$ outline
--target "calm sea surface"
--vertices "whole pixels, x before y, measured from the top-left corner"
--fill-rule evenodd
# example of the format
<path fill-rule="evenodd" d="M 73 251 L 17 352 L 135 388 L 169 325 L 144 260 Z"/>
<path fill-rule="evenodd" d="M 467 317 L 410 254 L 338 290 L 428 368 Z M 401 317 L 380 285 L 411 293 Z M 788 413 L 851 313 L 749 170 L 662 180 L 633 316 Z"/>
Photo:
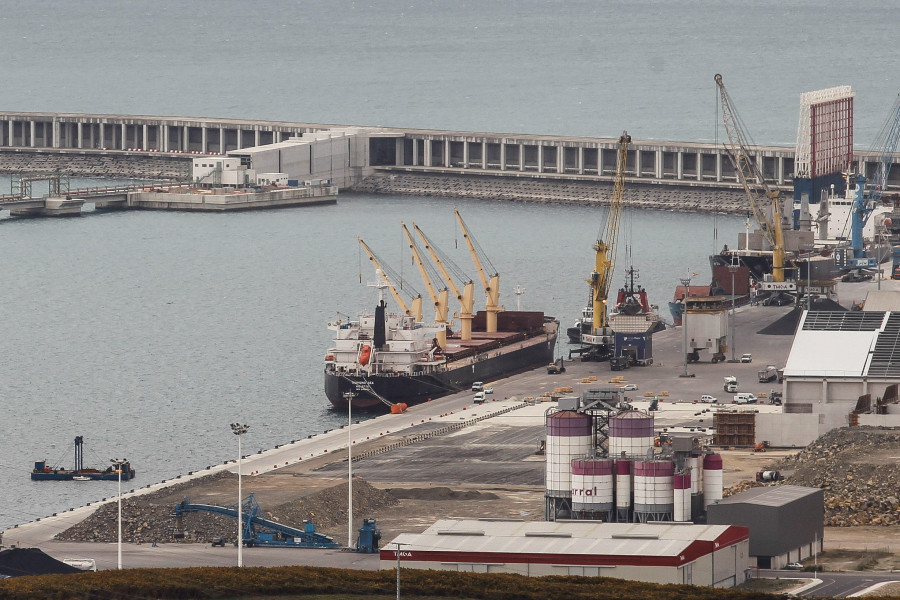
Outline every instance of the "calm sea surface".
<path fill-rule="evenodd" d="M 627 129 L 636 139 L 711 140 L 723 135 L 715 123 L 715 73 L 721 73 L 750 133 L 758 143 L 794 144 L 800 92 L 848 83 L 856 90 L 856 140 L 861 148 L 872 142 L 900 87 L 893 61 L 900 4 L 868 0 L 852 3 L 715 0 L 707 2 L 638 1 L 402 2 L 298 2 L 224 1 L 211 4 L 126 0 L 110 4 L 77 0 L 24 3 L 0 0 L 0 47 L 5 58 L 0 87 L 0 110 L 212 116 L 351 124 L 612 137 Z M 31 483 L 27 473 L 37 458 L 71 465 L 74 435 L 85 435 L 85 464 L 102 467 L 119 455 L 133 460 L 140 486 L 228 459 L 237 451 L 228 424 L 237 419 L 252 426 L 244 445 L 249 452 L 332 428 L 344 419 L 330 410 L 322 390 L 322 359 L 329 342 L 327 320 L 373 306 L 369 262 L 361 259 L 355 237 L 361 236 L 394 267 L 418 282 L 400 236 L 399 221 L 416 222 L 448 252 L 459 239 L 451 210 L 455 204 L 502 275 L 501 300 L 512 309 L 516 283 L 526 289 L 521 308 L 544 310 L 571 324 L 587 299 L 586 278 L 604 211 L 582 207 L 347 195 L 335 206 L 223 215 L 142 212 L 87 215 L 80 219 L 0 220 L 2 318 L 0 322 L 0 528 L 114 494 L 115 483 Z M 697 270 L 707 280 L 707 254 L 734 240 L 741 218 L 643 211 L 624 219 L 616 286 L 621 285 L 627 244 L 653 302 L 666 306 L 678 277 Z M 460 265 L 469 266 L 468 254 L 454 250 Z M 0 194 L 10 187 L 0 176 Z"/>

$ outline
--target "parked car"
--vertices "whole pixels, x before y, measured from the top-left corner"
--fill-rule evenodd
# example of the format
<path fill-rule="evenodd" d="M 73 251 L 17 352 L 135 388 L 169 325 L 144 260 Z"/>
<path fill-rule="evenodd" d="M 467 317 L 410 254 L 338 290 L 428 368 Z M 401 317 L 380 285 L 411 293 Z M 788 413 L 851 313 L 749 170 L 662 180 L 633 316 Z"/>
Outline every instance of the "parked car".
<path fill-rule="evenodd" d="M 218 537 L 213 540 L 211 544 L 213 546 L 217 546 L 224 547 L 226 542 L 225 538 L 221 537 Z"/>
<path fill-rule="evenodd" d="M 624 391 L 633 391 L 638 390 L 638 386 L 635 384 L 625 384 L 623 385 L 617 386 L 619 390 L 620 389 Z"/>
<path fill-rule="evenodd" d="M 484 383 L 480 381 L 473 382 L 471 390 L 477 392 L 482 391 Z"/>
<path fill-rule="evenodd" d="M 746 354 L 742 354 L 741 359 L 740 358 L 741 363 L 751 363 L 752 361 L 752 354 L 750 353 L 744 353 Z"/>
<path fill-rule="evenodd" d="M 700 397 L 700 402 L 705 403 L 717 403 L 717 398 L 711 395 L 710 395 L 705 394 Z"/>
<path fill-rule="evenodd" d="M 791 562 L 786 565 L 787 570 L 788 569 L 802 569 L 803 567 L 802 563 L 796 562 Z"/>

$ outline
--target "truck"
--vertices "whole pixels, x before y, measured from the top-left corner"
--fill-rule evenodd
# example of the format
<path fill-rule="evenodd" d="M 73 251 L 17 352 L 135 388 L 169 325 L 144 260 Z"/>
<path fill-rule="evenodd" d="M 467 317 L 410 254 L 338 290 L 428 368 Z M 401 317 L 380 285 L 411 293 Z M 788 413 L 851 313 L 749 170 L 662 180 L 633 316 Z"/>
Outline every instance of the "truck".
<path fill-rule="evenodd" d="M 724 376 L 724 391 L 731 393 L 737 392 L 737 386 L 738 384 L 736 376 Z"/>
<path fill-rule="evenodd" d="M 617 371 L 622 370 L 628 368 L 629 365 L 627 356 L 614 356 L 609 358 L 610 368 L 611 371 Z"/>
<path fill-rule="evenodd" d="M 758 379 L 760 383 L 767 383 L 775 381 L 778 377 L 778 371 L 776 367 L 772 365 L 768 365 L 762 370 L 758 371 Z"/>

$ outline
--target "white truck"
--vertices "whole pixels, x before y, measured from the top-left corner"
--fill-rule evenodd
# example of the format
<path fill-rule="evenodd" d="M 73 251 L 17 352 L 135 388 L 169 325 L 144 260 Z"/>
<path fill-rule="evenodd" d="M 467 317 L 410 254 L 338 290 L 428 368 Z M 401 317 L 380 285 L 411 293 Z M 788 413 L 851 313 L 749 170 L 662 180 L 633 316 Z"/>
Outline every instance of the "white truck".
<path fill-rule="evenodd" d="M 737 392 L 737 378 L 734 376 L 724 376 L 724 391 L 731 393 Z"/>

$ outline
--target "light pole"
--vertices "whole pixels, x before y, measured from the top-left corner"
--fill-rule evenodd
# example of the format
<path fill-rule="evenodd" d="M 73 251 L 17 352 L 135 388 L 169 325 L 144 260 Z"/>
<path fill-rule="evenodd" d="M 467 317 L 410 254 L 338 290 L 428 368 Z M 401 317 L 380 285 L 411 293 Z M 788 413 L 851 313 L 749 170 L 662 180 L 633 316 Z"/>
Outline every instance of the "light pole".
<path fill-rule="evenodd" d="M 347 391 L 344 395 L 348 405 L 348 540 L 347 547 L 352 549 L 353 531 L 353 508 L 352 485 L 352 435 L 351 431 L 352 421 L 352 401 L 355 394 L 351 391 Z"/>
<path fill-rule="evenodd" d="M 238 445 L 239 449 L 238 456 L 238 499 L 237 508 L 238 512 L 237 527 L 238 534 L 237 539 L 238 554 L 237 561 L 237 566 L 242 568 L 243 564 L 242 556 L 243 540 L 242 503 L 242 454 L 241 441 L 242 435 L 248 431 L 249 426 L 245 424 L 236 423 L 231 423 L 231 428 L 233 432 L 238 438 Z"/>
<path fill-rule="evenodd" d="M 682 305 L 682 319 L 683 337 L 684 359 L 684 371 L 682 377 L 688 377 L 687 366 L 688 359 L 687 344 L 687 330 L 686 326 L 687 304 L 691 279 L 691 277 L 681 278 L 680 281 L 685 289 L 685 293 Z"/>
<path fill-rule="evenodd" d="M 118 477 L 118 490 L 117 494 L 118 514 L 117 561 L 117 567 L 120 571 L 123 567 L 122 554 L 122 509 L 121 500 L 122 494 L 121 490 L 122 472 L 122 468 L 125 463 L 127 463 L 127 459 L 123 459 L 116 458 L 111 460 L 116 469 Z"/>
<path fill-rule="evenodd" d="M 731 292 L 732 297 L 731 316 L 732 341 L 731 348 L 731 361 L 732 363 L 736 362 L 735 355 L 736 334 L 735 313 L 735 274 L 739 267 L 737 264 L 733 263 L 728 265 L 728 269 L 731 274 L 732 281 Z"/>

